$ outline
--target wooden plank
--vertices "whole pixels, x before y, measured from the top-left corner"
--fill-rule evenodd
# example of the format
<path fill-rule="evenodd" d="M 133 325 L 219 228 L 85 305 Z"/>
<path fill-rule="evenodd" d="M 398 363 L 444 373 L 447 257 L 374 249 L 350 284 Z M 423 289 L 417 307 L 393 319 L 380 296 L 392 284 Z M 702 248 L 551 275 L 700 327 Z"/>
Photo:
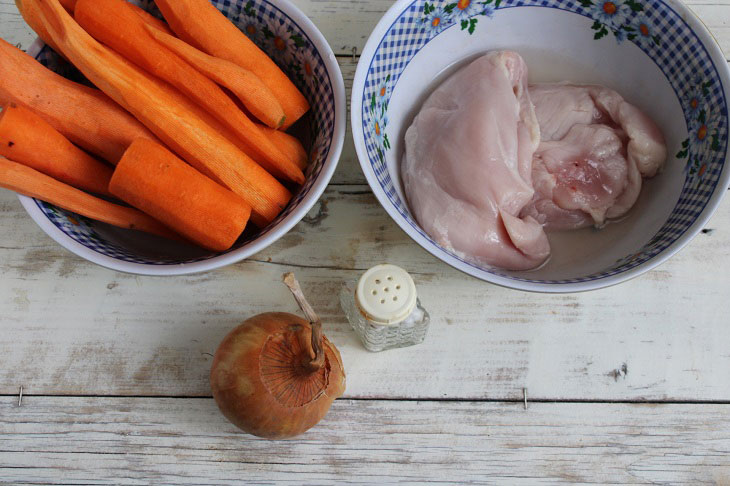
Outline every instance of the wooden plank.
<path fill-rule="evenodd" d="M 372 31 L 385 12 L 393 5 L 393 0 L 352 0 L 345 2 L 338 0 L 293 0 L 295 4 L 310 17 L 326 38 L 336 55 L 352 55 L 353 48 L 360 53 Z M 730 26 L 727 16 L 728 1 L 689 0 L 685 2 L 711 30 L 726 54 L 730 53 Z M 35 37 L 17 14 L 13 0 L 0 0 L 0 26 L 2 26 L 2 37 L 12 43 L 20 43 L 27 48 Z"/>
<path fill-rule="evenodd" d="M 368 184 L 364 176 L 355 150 L 352 132 L 352 126 L 350 122 L 350 95 L 357 64 L 351 57 L 340 57 L 338 60 L 341 68 L 346 89 L 348 95 L 347 104 L 348 105 L 346 135 L 342 153 L 338 165 L 338 167 L 332 179 L 332 184 Z"/>
<path fill-rule="evenodd" d="M 661 400 L 730 400 L 730 344 L 725 307 L 730 287 L 730 273 L 717 269 L 730 268 L 730 200 L 726 200 L 708 227 L 714 231 L 701 235 L 685 250 L 655 271 L 620 286 L 588 293 L 558 296 L 528 294 L 499 288 L 468 277 L 439 262 L 411 241 L 387 216 L 365 186 L 331 186 L 307 219 L 254 260 L 206 274 L 186 277 L 148 278 L 114 273 L 72 256 L 41 233 L 10 194 L 0 191 L 0 275 L 0 322 L 0 393 L 14 393 L 21 384 L 32 394 L 209 396 L 208 375 L 211 357 L 222 337 L 243 318 L 272 309 L 296 312 L 296 305 L 280 281 L 282 272 L 295 269 L 316 309 L 322 314 L 326 332 L 341 350 L 348 374 L 348 397 L 397 398 L 507 399 L 520 397 L 524 386 L 532 397 L 544 399 Z M 415 272 L 420 295 L 434 318 L 425 344 L 373 355 L 362 348 L 339 308 L 337 294 L 341 281 L 356 278 L 367 266 L 384 261 L 397 263 Z"/>
<path fill-rule="evenodd" d="M 291 485 L 332 483 L 343 484 L 500 484 L 521 485 L 578 483 L 585 484 L 730 484 L 730 405 L 696 405 L 560 404 L 534 403 L 525 411 L 520 403 L 337 401 L 322 423 L 296 440 L 272 442 L 241 434 L 221 416 L 211 399 L 72 398 L 28 397 L 19 408 L 11 397 L 0 398 L 0 484 L 172 484 L 219 485 L 257 483 Z"/>

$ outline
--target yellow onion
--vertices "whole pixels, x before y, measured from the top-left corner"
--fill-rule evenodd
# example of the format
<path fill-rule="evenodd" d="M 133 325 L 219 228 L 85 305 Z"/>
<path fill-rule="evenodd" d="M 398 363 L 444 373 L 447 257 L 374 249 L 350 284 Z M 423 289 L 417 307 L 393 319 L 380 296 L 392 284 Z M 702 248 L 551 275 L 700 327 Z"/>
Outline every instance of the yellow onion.
<path fill-rule="evenodd" d="M 327 413 L 333 401 L 345 392 L 345 375 L 339 350 L 322 334 L 321 322 L 305 298 L 293 274 L 288 273 L 283 277 L 308 320 L 289 313 L 274 312 L 257 315 L 245 321 L 226 336 L 215 353 L 210 377 L 213 395 L 222 413 L 236 426 L 248 433 L 270 439 L 281 439 L 296 436 L 316 425 Z"/>

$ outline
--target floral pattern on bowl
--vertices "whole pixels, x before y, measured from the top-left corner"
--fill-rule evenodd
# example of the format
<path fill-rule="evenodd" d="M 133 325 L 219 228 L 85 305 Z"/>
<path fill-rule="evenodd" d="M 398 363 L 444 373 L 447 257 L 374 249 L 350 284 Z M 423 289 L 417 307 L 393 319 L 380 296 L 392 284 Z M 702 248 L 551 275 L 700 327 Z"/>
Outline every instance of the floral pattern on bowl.
<path fill-rule="evenodd" d="M 644 14 L 644 6 L 641 0 L 580 0 L 580 4 L 593 22 L 591 29 L 595 31 L 594 40 L 600 40 L 611 32 L 618 43 L 626 40 L 636 43 L 644 50 L 662 48 L 661 38 L 657 33 L 661 27 L 653 23 L 652 18 Z M 716 151 L 720 150 L 718 139 L 719 118 L 716 113 L 710 113 L 702 107 L 712 85 L 713 81 L 704 82 L 696 76 L 691 84 L 692 91 L 685 96 L 685 100 L 690 102 L 686 110 L 697 118 L 689 117 L 688 129 L 693 136 L 689 138 L 682 145 L 678 158 L 688 158 L 688 175 L 701 177 L 708 166 L 702 161 L 708 154 L 706 139 L 711 141 L 710 149 Z M 421 18 L 430 40 L 449 27 L 456 25 L 471 35 L 474 31 L 480 17 L 493 18 L 495 11 L 502 4 L 502 0 L 489 0 L 481 2 L 466 0 L 455 2 L 448 0 L 432 2 L 424 2 L 421 8 Z M 373 132 L 377 143 L 376 150 L 381 161 L 385 151 L 390 149 L 391 145 L 386 132 L 388 99 L 392 90 L 391 82 L 391 74 L 387 74 L 381 85 L 371 93 L 370 108 L 370 128 Z M 689 142 L 692 137 L 695 142 L 691 156 L 689 152 Z M 513 2 L 508 1 L 503 5 L 511 7 Z"/>
<path fill-rule="evenodd" d="M 598 40 L 606 36 L 610 31 L 619 43 L 625 40 L 646 43 L 646 47 L 656 46 L 661 47 L 660 37 L 656 34 L 656 30 L 650 19 L 642 14 L 644 7 L 640 0 L 581 0 L 581 6 L 590 9 L 594 22 L 590 29 L 595 30 L 594 40 Z"/>
<path fill-rule="evenodd" d="M 470 35 L 474 33 L 480 16 L 489 18 L 493 17 L 495 9 L 498 8 L 502 0 L 487 0 L 483 1 L 469 0 L 460 0 L 456 2 L 444 2 L 424 3 L 422 13 L 422 22 L 424 23 L 425 29 L 435 36 L 447 28 L 453 25 L 459 25 L 461 29 L 469 33 Z"/>
<path fill-rule="evenodd" d="M 682 143 L 681 150 L 675 155 L 679 159 L 687 159 L 686 171 L 688 178 L 696 183 L 700 181 L 707 171 L 708 163 L 722 148 L 720 142 L 722 123 L 721 116 L 717 108 L 707 101 L 712 85 L 711 81 L 706 82 L 700 77 L 696 75 L 693 79 L 683 100 L 683 107 L 689 119 L 688 127 L 689 137 Z"/>

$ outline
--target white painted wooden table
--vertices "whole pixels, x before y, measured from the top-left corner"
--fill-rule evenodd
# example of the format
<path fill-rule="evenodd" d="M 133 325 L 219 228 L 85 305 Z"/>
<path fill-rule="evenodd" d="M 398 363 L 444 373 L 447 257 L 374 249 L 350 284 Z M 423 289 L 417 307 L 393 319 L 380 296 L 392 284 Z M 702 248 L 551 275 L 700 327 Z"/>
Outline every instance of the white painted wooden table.
<path fill-rule="evenodd" d="M 350 136 L 332 184 L 312 213 L 282 240 L 253 259 L 206 275 L 162 279 L 128 276 L 97 267 L 66 252 L 42 233 L 8 191 L 0 195 L 0 484 L 299 484 L 400 482 L 537 484 L 570 483 L 649 483 L 730 484 L 730 198 L 726 199 L 704 232 L 687 249 L 655 271 L 627 283 L 592 293 L 558 296 L 522 294 L 479 282 L 440 263 L 408 239 L 379 206 L 361 176 Z M 212 355 L 221 338 L 244 318 L 267 310 L 297 311 L 280 278 L 283 271 L 294 270 L 325 323 L 325 331 L 341 350 L 348 375 L 348 390 L 319 426 L 297 440 L 273 443 L 241 434 L 219 414 L 210 394 L 207 378 Z M 338 306 L 336 292 L 340 282 L 381 261 L 397 262 L 413 272 L 434 319 L 426 342 L 418 347 L 372 355 L 361 348 Z M 359 50 L 391 0 L 295 0 L 323 31 L 338 55 L 348 86 L 356 68 L 351 49 Z M 730 0 L 693 0 L 691 4 L 730 54 Z M 18 15 L 11 0 L 0 0 L 0 36 L 28 47 L 34 37 Z M 523 409 L 523 387 L 528 390 L 529 406 Z M 18 406 L 18 389 L 24 388 L 23 406 Z"/>

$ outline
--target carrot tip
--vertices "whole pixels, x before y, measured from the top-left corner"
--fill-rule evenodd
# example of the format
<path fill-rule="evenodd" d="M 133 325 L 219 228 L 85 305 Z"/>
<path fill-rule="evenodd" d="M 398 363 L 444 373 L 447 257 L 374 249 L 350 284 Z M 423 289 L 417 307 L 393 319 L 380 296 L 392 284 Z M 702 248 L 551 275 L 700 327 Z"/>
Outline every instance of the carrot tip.
<path fill-rule="evenodd" d="M 276 128 L 278 129 L 282 127 L 284 124 L 286 120 L 286 115 L 284 115 L 280 120 L 278 123 Z"/>

